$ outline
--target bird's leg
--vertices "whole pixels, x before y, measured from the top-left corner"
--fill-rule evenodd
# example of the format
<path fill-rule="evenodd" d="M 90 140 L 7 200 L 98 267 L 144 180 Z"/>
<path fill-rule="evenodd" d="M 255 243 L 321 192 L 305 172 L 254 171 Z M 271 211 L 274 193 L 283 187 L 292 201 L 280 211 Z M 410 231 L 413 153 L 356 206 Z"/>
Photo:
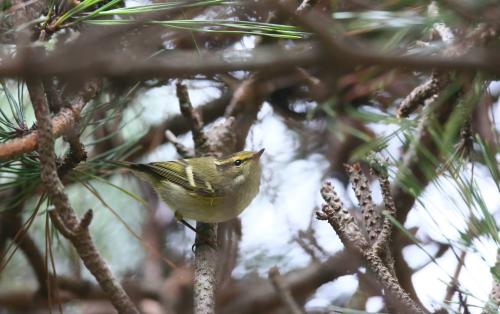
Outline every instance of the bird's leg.
<path fill-rule="evenodd" d="M 176 212 L 175 211 L 175 215 L 174 213 L 176 219 L 185 226 L 187 227 L 196 233 L 197 233 L 196 229 L 190 224 L 186 221 L 180 213 Z"/>
<path fill-rule="evenodd" d="M 192 246 L 192 250 L 194 254 L 195 253 L 195 249 L 200 246 L 202 245 L 206 245 L 210 247 L 215 250 L 217 250 L 217 243 L 214 243 L 210 241 L 204 240 L 206 239 L 202 236 L 198 237 L 196 237 L 195 242 Z M 197 234 L 199 234 L 198 232 Z"/>
<path fill-rule="evenodd" d="M 183 223 L 182 224 L 190 229 L 196 233 L 197 233 L 196 229 L 194 228 L 196 227 L 194 227 L 185 220 L 184 219 L 180 219 L 179 222 Z"/>
<path fill-rule="evenodd" d="M 190 229 L 198 235 L 196 238 L 195 242 L 192 246 L 192 250 L 194 254 L 195 248 L 201 245 L 205 244 L 209 246 L 213 249 L 215 250 L 217 249 L 217 245 L 216 243 L 212 243 L 209 241 L 201 240 L 199 239 L 204 239 L 205 237 L 203 234 L 196 230 L 196 228 L 194 227 L 185 220 L 183 218 L 181 214 L 177 212 L 175 214 L 175 218 L 181 223 L 185 226 Z"/>

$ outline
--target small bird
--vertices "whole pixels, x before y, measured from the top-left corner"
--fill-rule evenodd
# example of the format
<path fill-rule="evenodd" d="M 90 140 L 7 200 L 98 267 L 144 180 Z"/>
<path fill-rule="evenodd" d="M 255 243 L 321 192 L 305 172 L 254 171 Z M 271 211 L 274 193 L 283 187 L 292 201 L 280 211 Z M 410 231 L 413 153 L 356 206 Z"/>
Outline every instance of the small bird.
<path fill-rule="evenodd" d="M 132 170 L 138 177 L 151 184 L 162 199 L 175 213 L 176 218 L 192 229 L 194 229 L 183 220 L 186 218 L 208 223 L 216 223 L 226 221 L 239 215 L 250 203 L 259 192 L 261 173 L 260 158 L 264 151 L 262 148 L 259 152 L 241 151 L 222 158 L 210 157 L 201 157 L 162 162 L 154 162 L 145 164 L 125 162 L 113 162 L 118 165 Z"/>

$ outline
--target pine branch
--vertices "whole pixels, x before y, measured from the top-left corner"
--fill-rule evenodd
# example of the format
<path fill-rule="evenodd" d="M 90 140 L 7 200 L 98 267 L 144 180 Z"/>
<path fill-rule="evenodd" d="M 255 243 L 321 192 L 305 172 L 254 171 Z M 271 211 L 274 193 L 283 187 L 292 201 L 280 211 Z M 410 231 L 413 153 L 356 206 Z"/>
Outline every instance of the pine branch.
<path fill-rule="evenodd" d="M 90 99 L 94 97 L 97 91 L 99 83 L 92 81 L 86 87 L 72 102 L 70 106 L 61 109 L 57 115 L 51 119 L 50 123 L 53 136 L 55 138 L 62 136 L 74 129 L 81 112 Z M 19 138 L 15 138 L 3 143 L 0 143 L 0 161 L 15 158 L 23 154 L 32 152 L 36 149 L 38 144 L 40 130 L 35 130 L 30 133 Z"/>
<path fill-rule="evenodd" d="M 57 174 L 57 170 L 55 161 L 56 157 L 54 150 L 54 138 L 52 132 L 52 126 L 49 109 L 42 82 L 38 79 L 32 78 L 26 81 L 28 89 L 38 123 L 38 130 L 39 134 L 38 143 L 38 150 L 40 157 L 41 178 L 47 193 L 55 206 L 55 210 L 51 216 L 55 225 L 61 233 L 71 241 L 88 270 L 92 273 L 115 307 L 121 313 L 139 313 L 137 309 L 119 283 L 114 277 L 105 261 L 103 260 L 94 244 L 88 229 L 90 223 L 92 218 L 92 211 L 89 210 L 81 220 L 77 216 L 70 204 L 67 196 L 64 191 L 64 187 Z"/>

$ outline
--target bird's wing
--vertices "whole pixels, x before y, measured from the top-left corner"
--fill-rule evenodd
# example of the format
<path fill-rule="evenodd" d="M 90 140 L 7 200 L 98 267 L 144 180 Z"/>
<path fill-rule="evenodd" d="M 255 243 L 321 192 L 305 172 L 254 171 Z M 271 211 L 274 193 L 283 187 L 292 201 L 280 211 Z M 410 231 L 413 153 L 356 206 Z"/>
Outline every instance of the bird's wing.
<path fill-rule="evenodd" d="M 189 191 L 208 197 L 218 197 L 223 196 L 221 191 L 219 191 L 212 186 L 208 181 L 203 179 L 200 175 L 196 173 L 190 165 L 184 160 L 178 161 L 156 162 L 145 164 L 152 173 L 158 176 L 160 180 L 165 180 L 178 185 Z"/>

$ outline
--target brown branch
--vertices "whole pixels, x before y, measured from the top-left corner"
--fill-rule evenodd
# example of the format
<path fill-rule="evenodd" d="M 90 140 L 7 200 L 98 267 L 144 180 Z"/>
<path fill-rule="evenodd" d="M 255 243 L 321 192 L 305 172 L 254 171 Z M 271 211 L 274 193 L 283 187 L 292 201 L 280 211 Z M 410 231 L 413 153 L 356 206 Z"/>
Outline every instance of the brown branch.
<path fill-rule="evenodd" d="M 139 140 L 138 144 L 139 148 L 132 154 L 128 158 L 129 160 L 133 160 L 149 152 L 160 144 L 167 142 L 167 138 L 165 132 L 168 130 L 177 136 L 190 131 L 190 124 L 188 123 L 188 119 L 181 114 L 180 114 L 168 119 L 159 125 L 150 128 L 148 132 Z M 216 99 L 194 109 L 199 112 L 199 115 L 202 116 L 205 123 L 210 123 L 214 121 L 218 118 L 224 115 L 225 110 L 231 98 L 232 92 L 225 91 L 221 97 Z"/>
<path fill-rule="evenodd" d="M 315 64 L 322 65 L 328 62 L 344 67 L 352 67 L 360 65 L 379 65 L 387 68 L 402 67 L 421 70 L 464 71 L 483 71 L 491 73 L 498 73 L 500 66 L 494 50 L 490 53 L 480 48 L 473 48 L 463 55 L 451 58 L 447 56 L 407 56 L 386 54 L 370 49 L 357 49 L 346 44 L 340 36 L 331 36 L 331 20 L 311 10 L 306 14 L 296 14 L 296 6 L 284 5 L 277 1 L 274 5 L 297 21 L 307 29 L 316 34 L 320 41 L 328 50 L 326 55 L 323 48 L 311 43 L 298 45 L 292 54 L 288 48 L 266 47 L 257 49 L 243 56 L 233 55 L 230 61 L 220 56 L 227 55 L 222 51 L 213 52 L 201 51 L 170 52 L 167 57 L 162 55 L 151 58 L 132 57 L 128 54 L 121 54 L 105 46 L 100 54 L 89 54 L 85 47 L 92 47 L 122 32 L 109 32 L 104 36 L 98 36 L 97 32 L 90 32 L 77 40 L 77 44 L 68 45 L 46 56 L 38 56 L 25 60 L 19 56 L 13 59 L 3 60 L 0 70 L 0 76 L 5 77 L 38 75 L 42 76 L 57 75 L 89 74 L 99 76 L 149 78 L 154 77 L 179 76 L 221 73 L 238 70 L 271 70 L 284 71 L 288 68 Z M 125 27 L 117 28 L 121 30 L 129 30 L 142 24 L 138 24 Z"/>
<path fill-rule="evenodd" d="M 44 90 L 45 90 L 49 106 L 50 111 L 54 113 L 58 113 L 63 106 L 64 104 L 63 105 L 62 91 L 61 93 L 62 88 L 56 84 L 56 81 L 52 78 L 46 78 L 42 80 L 43 82 Z"/>
<path fill-rule="evenodd" d="M 63 48 L 49 56 L 24 60 L 20 58 L 4 59 L 0 67 L 0 77 L 10 77 L 17 76 L 28 77 L 33 75 L 62 76 L 78 73 L 93 76 L 106 76 L 116 78 L 129 78 L 143 79 L 159 77 L 182 77 L 201 74 L 210 75 L 240 70 L 246 70 L 250 71 L 271 69 L 284 71 L 295 66 L 307 66 L 316 62 L 321 53 L 319 49 L 311 50 L 309 43 L 292 54 L 288 51 L 278 47 L 266 48 L 260 48 L 250 52 L 251 56 L 240 57 L 236 54 L 230 63 L 221 56 L 225 53 L 221 51 L 186 50 L 183 52 L 170 52 L 167 57 L 161 55 L 149 58 L 135 58 L 132 63 L 129 55 L 121 54 L 115 51 L 101 51 L 101 53 L 90 56 L 79 51 L 75 48 Z M 86 60 L 82 62 L 84 55 Z"/>
<path fill-rule="evenodd" d="M 242 149 L 249 129 L 254 122 L 264 98 L 269 93 L 254 93 L 265 89 L 256 89 L 256 81 L 252 79 L 244 81 L 235 92 L 226 113 L 226 120 L 220 124 L 215 126 L 211 129 L 210 136 L 206 137 L 201 129 L 203 125 L 201 117 L 192 107 L 186 87 L 181 84 L 177 84 L 177 95 L 181 107 L 181 111 L 187 122 L 192 128 L 196 155 L 216 154 L 218 155 L 230 153 Z M 217 242 L 217 224 L 209 224 L 197 222 L 196 228 L 197 232 L 195 258 L 195 281 L 194 285 L 195 313 L 214 313 L 217 260 L 216 251 L 212 248 Z M 258 95 L 258 97 L 247 97 L 248 93 L 252 95 Z M 224 239 L 229 241 L 232 239 Z"/>
<path fill-rule="evenodd" d="M 30 133 L 19 138 L 15 138 L 0 144 L 0 161 L 15 158 L 25 153 L 29 153 L 33 151 L 37 148 L 39 137 L 39 130 L 35 130 Z M 51 127 L 54 138 L 58 138 L 70 130 L 71 130 L 76 120 L 77 115 L 81 112 L 85 103 L 77 103 L 70 108 L 65 108 L 61 110 L 61 112 L 54 117 L 51 122 Z"/>
<path fill-rule="evenodd" d="M 205 153 L 208 151 L 207 142 L 207 138 L 202 130 L 203 124 L 202 118 L 199 113 L 200 112 L 194 110 L 189 97 L 187 87 L 179 82 L 176 85 L 176 94 L 179 101 L 179 105 L 181 113 L 187 120 L 189 124 L 191 130 L 193 134 L 192 136 L 195 144 L 195 149 L 200 153 Z"/>
<path fill-rule="evenodd" d="M 61 179 L 67 173 L 74 168 L 81 162 L 87 160 L 87 153 L 84 146 L 80 140 L 80 120 L 78 116 L 73 126 L 63 137 L 65 141 L 69 143 L 69 151 L 64 158 L 63 162 L 58 169 L 58 175 Z"/>
<path fill-rule="evenodd" d="M 293 239 L 311 258 L 313 262 L 320 262 L 320 257 L 319 259 L 318 254 L 323 258 L 329 256 L 322 246 L 320 246 L 315 235 L 315 229 L 313 228 L 313 224 L 315 213 L 313 212 L 307 229 L 298 231 L 297 235 L 293 237 Z"/>
<path fill-rule="evenodd" d="M 402 162 L 391 189 L 391 194 L 397 207 L 396 219 L 403 225 L 417 198 L 425 187 L 439 175 L 438 166 L 436 161 L 442 158 L 442 148 L 439 142 L 433 138 L 432 129 L 434 125 L 446 125 L 454 110 L 458 110 L 456 105 L 464 91 L 465 87 L 471 83 L 469 78 L 458 81 L 458 85 L 451 85 L 449 73 L 441 74 L 438 79 L 446 83 L 438 97 L 426 104 L 414 140 L 410 142 L 410 146 L 402 157 Z M 401 251 L 404 243 L 402 239 L 406 237 L 402 232 L 398 231 L 394 235 L 392 251 L 395 261 L 395 271 L 403 287 L 418 301 L 411 279 L 411 273 Z M 470 112 L 475 103 L 469 103 L 465 111 Z M 466 120 L 467 114 L 463 114 L 462 125 Z M 409 184 L 414 188 L 410 191 L 406 188 Z M 460 124 L 457 124 L 456 132 L 458 133 Z"/>
<path fill-rule="evenodd" d="M 295 314 L 303 314 L 304 312 L 294 299 L 289 289 L 279 271 L 277 267 L 272 267 L 268 273 L 268 278 L 272 283 L 281 300 L 288 310 L 288 313 Z"/>
<path fill-rule="evenodd" d="M 352 309 L 365 310 L 367 300 L 371 297 L 376 296 L 382 296 L 382 288 L 375 277 L 372 273 L 363 273 L 359 271 L 356 273 L 358 280 L 358 286 L 355 292 L 351 297 L 346 305 L 347 308 Z"/>
<path fill-rule="evenodd" d="M 174 133 L 173 134 L 170 130 L 166 130 L 168 131 L 165 131 L 165 137 L 167 138 L 168 142 L 172 143 L 176 149 L 177 153 L 183 158 L 189 158 L 194 156 L 194 151 L 193 151 L 181 143 L 177 138 Z"/>
<path fill-rule="evenodd" d="M 226 111 L 226 117 L 234 117 L 235 121 L 234 126 L 235 126 L 234 130 L 236 142 L 235 147 L 237 151 L 243 149 L 247 135 L 257 116 L 259 110 L 268 93 L 263 91 L 260 84 L 260 80 L 263 75 L 262 73 L 257 73 L 242 81 L 234 92 L 232 99 Z"/>
<path fill-rule="evenodd" d="M 395 218 L 397 212 L 395 204 L 390 190 L 391 186 L 388 177 L 387 163 L 376 156 L 373 156 L 370 161 L 370 172 L 378 177 L 384 203 L 385 212 L 379 214 L 383 220 L 382 224 L 382 228 L 374 242 L 372 247 L 375 255 L 381 256 L 389 270 L 394 278 L 397 278 L 395 268 L 395 263 L 391 249 L 391 243 L 393 231 L 393 224 L 391 220 Z M 387 300 L 389 309 L 392 308 L 391 300 Z M 418 299 L 416 299 L 419 306 L 423 308 Z"/>
<path fill-rule="evenodd" d="M 201 118 L 192 107 L 187 90 L 181 83 L 177 84 L 177 94 L 183 115 L 192 129 L 196 155 L 216 154 L 221 155 L 233 152 L 241 149 L 251 126 L 255 120 L 259 109 L 264 99 L 263 97 L 245 97 L 247 91 L 253 94 L 255 81 L 244 81 L 235 92 L 227 111 L 225 120 L 211 129 L 207 137 L 202 130 L 203 123 Z M 217 260 L 217 252 L 213 248 L 217 243 L 218 225 L 197 222 L 196 227 L 195 275 L 194 290 L 194 313 L 214 313 Z M 222 229 L 230 225 L 221 223 Z M 229 242 L 233 239 L 228 238 L 224 241 Z M 220 245 L 224 248 L 225 242 Z"/>
<path fill-rule="evenodd" d="M 87 228 L 91 218 L 91 212 L 85 215 L 84 219 L 80 221 L 71 207 L 67 196 L 64 191 L 64 187 L 57 174 L 55 159 L 56 157 L 54 150 L 54 138 L 52 132 L 52 124 L 50 118 L 50 114 L 42 83 L 39 79 L 32 78 L 26 81 L 28 89 L 38 123 L 39 134 L 38 143 L 38 150 L 40 158 L 41 177 L 47 192 L 56 209 L 57 214 L 65 228 L 71 232 L 63 232 L 72 243 L 88 270 L 92 273 L 115 307 L 121 313 L 138 313 L 137 309 L 125 292 L 119 283 L 113 276 L 107 264 L 102 258 L 94 244 Z"/>
<path fill-rule="evenodd" d="M 287 72 L 291 68 L 329 63 L 344 68 L 364 65 L 368 66 L 377 65 L 386 68 L 404 67 L 413 70 L 431 70 L 472 72 L 481 71 L 492 74 L 500 74 L 500 62 L 493 51 L 477 48 L 472 49 L 466 54 L 452 58 L 441 56 L 408 56 L 385 54 L 369 49 L 355 49 L 324 31 L 335 28 L 330 26 L 331 21 L 312 11 L 306 14 L 294 15 L 293 10 L 287 12 L 315 34 L 321 42 L 328 42 L 328 58 L 317 43 L 298 44 L 292 53 L 287 49 L 276 47 L 257 48 L 243 56 L 233 55 L 230 62 L 221 56 L 226 54 L 222 51 L 210 52 L 197 50 L 178 52 L 171 52 L 166 56 L 158 56 L 144 59 L 136 58 L 131 62 L 131 56 L 105 50 L 98 54 L 89 55 L 85 49 L 70 47 L 58 51 L 46 57 L 33 58 L 27 61 L 20 58 L 5 59 L 0 66 L 0 77 L 11 77 L 15 76 L 28 77 L 34 75 L 48 75 L 62 76 L 77 73 L 84 75 L 144 79 L 160 77 L 182 77 L 201 74 L 210 75 L 241 70 L 251 71 L 270 70 Z"/>
<path fill-rule="evenodd" d="M 274 73 L 271 71 L 262 71 L 253 74 L 240 83 L 234 92 L 230 103 L 227 108 L 225 116 L 234 118 L 234 126 L 233 130 L 236 142 L 233 149 L 238 151 L 244 148 L 246 138 L 251 127 L 256 119 L 263 102 L 273 93 L 278 90 L 304 82 L 306 79 L 303 74 L 298 71 L 294 71 L 292 75 L 285 75 L 278 73 Z"/>
<path fill-rule="evenodd" d="M 458 279 L 461 271 L 464 265 L 466 254 L 467 252 L 464 250 L 462 250 L 454 272 L 454 274 L 450 282 L 447 287 L 446 292 L 444 299 L 444 303 L 449 305 L 455 292 L 457 291 L 458 287 Z"/>

